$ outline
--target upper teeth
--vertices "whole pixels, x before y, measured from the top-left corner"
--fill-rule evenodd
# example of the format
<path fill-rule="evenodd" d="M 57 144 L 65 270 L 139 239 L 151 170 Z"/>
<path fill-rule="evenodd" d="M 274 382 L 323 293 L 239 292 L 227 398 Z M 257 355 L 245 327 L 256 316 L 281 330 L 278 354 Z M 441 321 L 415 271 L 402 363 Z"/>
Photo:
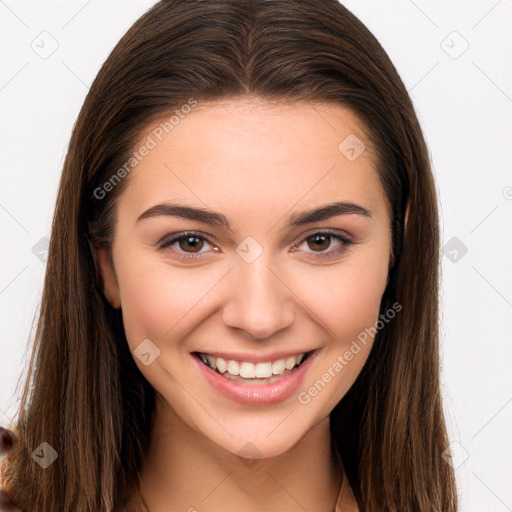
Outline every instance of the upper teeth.
<path fill-rule="evenodd" d="M 201 357 L 208 362 L 211 367 L 218 370 L 221 374 L 227 371 L 231 375 L 239 375 L 244 378 L 267 378 L 273 375 L 278 375 L 282 374 L 287 370 L 291 370 L 303 360 L 305 354 L 299 354 L 295 356 L 291 356 L 285 359 L 280 359 L 273 362 L 262 362 L 256 363 L 232 360 L 226 360 L 220 357 L 215 357 L 205 354 L 200 354 Z"/>

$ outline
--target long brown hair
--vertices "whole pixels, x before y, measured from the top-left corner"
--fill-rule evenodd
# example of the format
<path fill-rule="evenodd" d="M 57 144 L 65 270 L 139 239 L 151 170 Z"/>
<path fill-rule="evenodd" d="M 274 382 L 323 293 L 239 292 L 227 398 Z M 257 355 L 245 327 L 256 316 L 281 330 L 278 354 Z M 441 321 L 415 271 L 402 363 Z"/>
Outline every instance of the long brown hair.
<path fill-rule="evenodd" d="M 107 246 L 115 231 L 116 201 L 131 177 L 118 172 L 129 159 L 145 127 L 188 103 L 248 95 L 264 99 L 303 100 L 345 105 L 358 115 L 377 151 L 377 170 L 392 210 L 393 263 L 381 306 L 382 313 L 398 302 L 403 310 L 377 334 L 369 358 L 354 385 L 331 413 L 332 445 L 339 451 L 361 510 L 400 512 L 454 512 L 457 508 L 457 495 L 453 469 L 441 456 L 448 444 L 439 383 L 438 285 L 440 258 L 437 198 L 426 145 L 411 100 L 395 68 L 377 40 L 355 16 L 335 0 L 162 0 L 144 14 L 124 35 L 102 67 L 89 92 L 74 128 L 60 182 L 51 234 L 42 302 L 29 370 L 15 427 L 20 446 L 3 463 L 5 486 L 28 512 L 109 512 L 122 505 L 137 484 L 139 472 L 149 441 L 155 401 L 154 391 L 135 365 L 127 344 L 121 314 L 105 300 L 93 257 L 95 247 Z M 44 441 L 57 451 L 58 459 L 44 471 L 30 455 Z M 103 186 L 116 174 L 123 177 L 111 187 Z"/>

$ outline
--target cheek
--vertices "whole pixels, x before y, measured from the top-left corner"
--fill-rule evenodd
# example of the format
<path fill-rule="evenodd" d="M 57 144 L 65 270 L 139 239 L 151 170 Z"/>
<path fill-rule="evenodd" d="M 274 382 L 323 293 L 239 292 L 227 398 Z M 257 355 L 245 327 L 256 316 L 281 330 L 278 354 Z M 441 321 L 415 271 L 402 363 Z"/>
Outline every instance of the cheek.
<path fill-rule="evenodd" d="M 174 337 L 185 328 L 190 314 L 197 307 L 199 311 L 208 300 L 207 295 L 219 278 L 215 272 L 198 271 L 200 275 L 195 274 L 188 269 L 174 269 L 162 262 L 158 262 L 153 258 L 147 261 L 142 258 L 138 258 L 136 264 L 127 259 L 118 270 L 118 274 L 124 325 L 128 340 L 132 346 L 144 338 L 163 340 L 170 335 Z"/>
<path fill-rule="evenodd" d="M 348 260 L 316 276 L 314 294 L 309 293 L 311 309 L 313 309 L 317 319 L 329 332 L 332 337 L 328 343 L 327 349 L 319 359 L 317 369 L 298 398 L 301 404 L 317 403 L 319 417 L 323 417 L 331 411 L 352 386 L 368 358 L 376 332 L 375 325 L 379 318 L 380 305 L 387 281 L 387 267 L 374 257 L 363 257 L 361 252 L 361 258 Z M 315 397 L 320 395 L 323 399 L 315 401 Z M 325 393 L 321 392 L 324 388 L 329 390 Z"/>
<path fill-rule="evenodd" d="M 305 284 L 297 292 L 316 315 L 317 319 L 342 343 L 348 343 L 368 327 L 374 325 L 378 318 L 381 300 L 387 283 L 387 267 L 368 254 L 367 258 L 352 259 L 338 265 L 327 267 L 321 272 L 316 272 L 313 289 L 310 280 L 301 281 Z"/>

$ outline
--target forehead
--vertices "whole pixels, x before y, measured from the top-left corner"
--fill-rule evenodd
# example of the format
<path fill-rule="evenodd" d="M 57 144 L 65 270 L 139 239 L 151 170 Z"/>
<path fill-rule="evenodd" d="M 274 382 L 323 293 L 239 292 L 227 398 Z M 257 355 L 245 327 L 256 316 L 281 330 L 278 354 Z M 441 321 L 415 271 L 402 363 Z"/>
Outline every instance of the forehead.
<path fill-rule="evenodd" d="M 377 172 L 374 151 L 363 125 L 357 115 L 347 108 L 337 104 L 273 101 L 241 98 L 221 101 L 199 103 L 187 113 L 174 117 L 174 123 L 169 123 L 172 112 L 146 127 L 134 150 L 151 140 L 152 148 L 130 174 L 128 186 L 125 193 L 135 207 L 140 209 L 168 199 L 191 200 L 227 206 L 243 201 L 247 207 L 264 208 L 284 204 L 291 205 L 299 201 L 314 202 L 322 200 L 348 200 L 365 202 L 372 209 L 386 201 Z"/>

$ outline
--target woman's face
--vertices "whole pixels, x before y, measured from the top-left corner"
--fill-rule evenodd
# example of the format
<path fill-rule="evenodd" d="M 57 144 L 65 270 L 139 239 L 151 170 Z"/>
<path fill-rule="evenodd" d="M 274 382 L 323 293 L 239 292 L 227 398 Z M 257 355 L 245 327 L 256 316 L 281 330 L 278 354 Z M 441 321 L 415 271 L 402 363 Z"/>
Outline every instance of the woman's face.
<path fill-rule="evenodd" d="M 349 110 L 337 105 L 278 104 L 245 99 L 200 104 L 165 131 L 158 122 L 147 129 L 135 151 L 145 144 L 150 149 L 128 176 L 129 184 L 119 199 L 113 253 L 115 277 L 103 251 L 100 259 L 106 294 L 113 305 L 121 307 L 128 343 L 138 368 L 158 393 L 159 407 L 201 435 L 236 455 L 251 451 L 259 457 L 277 456 L 294 446 L 307 432 L 326 418 L 353 383 L 368 357 L 387 280 L 391 246 L 390 220 L 384 191 L 379 180 L 370 144 L 358 120 Z M 197 354 L 204 354 L 212 369 Z M 301 364 L 290 370 L 306 354 Z"/>

